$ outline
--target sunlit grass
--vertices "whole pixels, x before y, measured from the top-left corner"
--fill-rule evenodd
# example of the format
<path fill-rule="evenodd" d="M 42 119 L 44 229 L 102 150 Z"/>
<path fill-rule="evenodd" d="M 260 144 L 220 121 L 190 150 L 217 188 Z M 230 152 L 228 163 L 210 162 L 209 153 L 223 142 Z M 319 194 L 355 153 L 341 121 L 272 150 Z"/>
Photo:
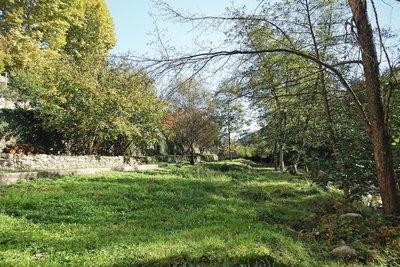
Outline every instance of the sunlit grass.
<path fill-rule="evenodd" d="M 12 186 L 0 187 L 0 266 L 156 266 L 191 265 L 294 266 L 321 266 L 344 265 L 349 263 L 336 263 L 328 253 L 338 242 L 320 242 L 313 235 L 313 229 L 318 226 L 318 220 L 341 196 L 335 191 L 325 192 L 309 184 L 305 179 L 264 169 L 249 168 L 236 161 L 231 169 L 220 171 L 222 163 L 204 165 L 197 167 L 170 167 L 165 170 L 158 170 L 141 173 L 112 173 L 82 176 L 66 176 L 55 179 L 39 179 L 31 181 L 24 181 Z M 362 265 L 356 261 L 352 265 Z"/>

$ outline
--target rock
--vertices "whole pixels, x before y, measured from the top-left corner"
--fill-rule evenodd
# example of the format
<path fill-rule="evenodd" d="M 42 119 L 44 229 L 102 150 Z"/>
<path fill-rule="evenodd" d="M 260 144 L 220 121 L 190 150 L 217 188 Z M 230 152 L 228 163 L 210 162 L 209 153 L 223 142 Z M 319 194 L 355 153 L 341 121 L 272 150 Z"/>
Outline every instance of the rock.
<path fill-rule="evenodd" d="M 334 256 L 338 258 L 345 259 L 350 259 L 357 256 L 357 254 L 356 250 L 348 246 L 341 246 L 332 250 L 331 253 Z"/>
<path fill-rule="evenodd" d="M 356 213 L 348 213 L 340 215 L 340 218 L 345 219 L 353 219 L 362 218 L 364 217 L 360 214 Z"/>
<path fill-rule="evenodd" d="M 14 168 L 15 164 L 14 163 L 10 161 L 9 163 L 8 161 L 6 167 L 9 168 Z"/>

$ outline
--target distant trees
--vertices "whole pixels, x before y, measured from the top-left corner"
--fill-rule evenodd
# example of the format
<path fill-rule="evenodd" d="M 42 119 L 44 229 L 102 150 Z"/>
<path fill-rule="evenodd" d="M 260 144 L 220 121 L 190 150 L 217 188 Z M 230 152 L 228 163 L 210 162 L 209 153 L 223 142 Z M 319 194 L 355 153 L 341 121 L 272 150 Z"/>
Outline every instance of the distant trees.
<path fill-rule="evenodd" d="M 178 149 L 183 153 L 187 152 L 190 156 L 190 163 L 195 165 L 196 158 L 195 160 L 196 148 L 201 152 L 208 148 L 215 143 L 218 137 L 218 127 L 214 117 L 212 116 L 214 107 L 212 102 L 211 95 L 200 83 L 195 80 L 190 80 L 186 81 L 179 81 L 171 98 L 171 110 L 166 121 L 169 125 L 169 139 L 180 148 Z"/>
<path fill-rule="evenodd" d="M 176 117 L 173 122 L 172 128 L 174 136 L 173 141 L 181 147 L 182 151 L 188 152 L 190 156 L 190 164 L 194 165 L 196 161 L 195 156 L 196 152 L 196 148 L 199 149 L 199 152 L 203 151 L 210 146 L 216 141 L 217 137 L 217 124 L 211 119 L 209 114 L 203 110 L 192 108 L 175 112 Z"/>
<path fill-rule="evenodd" d="M 221 85 L 217 91 L 214 96 L 215 105 L 216 107 L 215 112 L 217 120 L 219 125 L 220 137 L 219 137 L 221 144 L 227 146 L 228 156 L 229 159 L 232 160 L 232 135 L 236 134 L 237 139 L 241 133 L 245 125 L 249 124 L 248 117 L 245 113 L 245 110 L 243 104 L 240 99 L 236 96 L 237 92 L 237 88 L 233 87 L 226 87 L 225 85 Z"/>

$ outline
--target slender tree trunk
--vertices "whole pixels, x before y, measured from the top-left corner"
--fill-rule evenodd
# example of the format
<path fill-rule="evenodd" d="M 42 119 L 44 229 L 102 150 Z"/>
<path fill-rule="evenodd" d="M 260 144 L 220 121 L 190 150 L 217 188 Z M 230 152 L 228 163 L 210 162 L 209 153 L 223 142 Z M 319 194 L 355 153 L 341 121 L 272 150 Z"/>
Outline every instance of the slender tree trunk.
<path fill-rule="evenodd" d="M 284 171 L 285 167 L 284 158 L 285 138 L 285 133 L 286 119 L 286 115 L 285 111 L 281 111 L 280 113 L 279 124 L 279 135 L 278 140 L 279 140 L 278 144 L 279 144 L 278 148 L 279 152 L 279 169 L 280 171 Z"/>
<path fill-rule="evenodd" d="M 232 161 L 231 144 L 231 129 L 230 124 L 231 120 L 230 113 L 230 103 L 228 100 L 228 126 L 227 124 L 228 132 L 228 146 L 229 160 Z"/>
<path fill-rule="evenodd" d="M 278 129 L 276 139 L 277 140 L 275 144 L 275 170 L 278 170 L 283 171 L 285 167 L 284 160 L 285 135 L 286 118 L 286 114 L 284 110 L 282 109 L 281 108 L 280 104 L 279 99 L 276 93 L 275 88 L 272 88 L 272 92 L 277 108 L 280 110 L 278 120 Z"/>
<path fill-rule="evenodd" d="M 291 169 L 291 174 L 296 175 L 298 174 L 298 165 L 300 162 L 301 156 L 303 155 L 305 146 L 305 140 L 303 136 L 301 143 L 301 146 L 296 158 L 296 159 Z M 308 119 L 307 117 L 306 124 L 306 131 L 308 124 Z"/>
<path fill-rule="evenodd" d="M 278 149 L 279 143 L 278 145 L 278 140 L 275 140 L 274 148 L 273 153 L 273 154 L 274 170 L 277 171 L 279 170 L 279 168 L 278 161 L 279 163 L 278 156 Z"/>
<path fill-rule="evenodd" d="M 231 145 L 231 136 L 230 138 L 231 134 L 229 130 L 228 137 L 228 144 L 229 158 L 231 162 L 232 160 Z"/>
<path fill-rule="evenodd" d="M 357 28 L 358 40 L 362 53 L 362 57 L 367 95 L 369 107 L 369 112 L 371 127 L 367 129 L 372 142 L 376 169 L 383 206 L 384 212 L 388 214 L 400 214 L 400 200 L 399 189 L 396 180 L 394 169 L 394 163 L 389 131 L 389 127 L 385 123 L 385 114 L 382 96 L 378 60 L 375 45 L 373 39 L 373 35 L 372 28 L 369 22 L 367 11 L 367 4 L 366 0 L 347 0 L 350 6 L 353 14 L 353 19 Z"/>
<path fill-rule="evenodd" d="M 190 165 L 195 165 L 195 160 L 194 149 L 193 145 L 190 145 Z"/>
<path fill-rule="evenodd" d="M 284 158 L 284 146 L 285 146 L 283 142 L 281 142 L 279 146 L 279 169 L 280 171 L 284 171 L 285 167 Z"/>
<path fill-rule="evenodd" d="M 325 78 L 325 74 L 321 71 L 321 78 L 320 76 L 321 85 L 321 89 L 323 100 L 325 114 L 328 124 L 327 128 L 328 132 L 328 139 L 331 146 L 334 157 L 339 167 L 342 183 L 342 188 L 344 196 L 347 200 L 350 196 L 350 190 L 348 184 L 346 180 L 344 180 L 345 174 L 345 170 L 344 163 L 337 145 L 336 141 L 336 137 L 333 126 L 334 122 L 331 113 L 328 97 L 328 93 L 326 87 Z M 319 69 L 322 71 L 322 65 L 319 65 Z"/>
<path fill-rule="evenodd" d="M 332 150 L 333 156 L 335 160 L 339 167 L 342 183 L 342 188 L 344 196 L 347 200 L 350 196 L 350 192 L 349 187 L 347 183 L 344 179 L 345 175 L 345 170 L 343 160 L 341 156 L 337 145 L 335 132 L 333 127 L 334 123 L 329 102 L 328 92 L 326 84 L 325 73 L 323 72 L 324 68 L 321 64 L 318 64 L 318 69 L 320 72 L 319 79 L 317 79 L 316 87 L 320 87 L 325 116 L 327 121 L 327 134 L 328 140 Z M 310 2 L 306 1 L 307 17 L 314 48 L 315 56 L 320 60 L 322 59 L 320 51 L 315 35 L 313 25 L 311 19 L 311 11 L 309 8 L 309 3 Z M 331 14 L 327 23 L 327 29 L 328 33 L 330 32 L 331 20 Z M 324 45 L 322 53 L 327 48 Z"/>

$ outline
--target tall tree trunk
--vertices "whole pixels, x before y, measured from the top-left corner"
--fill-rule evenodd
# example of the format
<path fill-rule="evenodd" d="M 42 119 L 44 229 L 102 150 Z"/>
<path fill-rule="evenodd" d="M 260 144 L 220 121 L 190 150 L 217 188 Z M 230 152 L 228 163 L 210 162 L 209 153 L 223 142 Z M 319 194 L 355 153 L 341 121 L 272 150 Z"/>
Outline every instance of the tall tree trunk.
<path fill-rule="evenodd" d="M 228 145 L 229 149 L 228 147 L 229 153 L 229 160 L 232 161 L 232 158 L 231 145 L 230 132 L 229 135 L 229 144 Z"/>
<path fill-rule="evenodd" d="M 277 107 L 280 111 L 279 110 L 278 125 L 278 129 L 276 138 L 275 149 L 275 170 L 278 170 L 283 171 L 285 167 L 284 160 L 285 135 L 286 119 L 286 113 L 281 107 L 279 99 L 276 93 L 276 92 L 275 88 L 272 88 L 271 92 L 274 98 Z"/>
<path fill-rule="evenodd" d="M 286 117 L 286 113 L 285 111 L 281 111 L 280 113 L 279 124 L 279 135 L 278 140 L 279 140 L 278 144 L 279 156 L 279 169 L 280 171 L 284 171 L 285 167 L 284 158 L 285 138 Z"/>
<path fill-rule="evenodd" d="M 279 160 L 278 153 L 279 150 L 278 149 L 279 143 L 278 145 L 278 140 L 275 140 L 273 154 L 274 170 L 277 171 L 279 170 L 279 166 L 278 164 Z"/>
<path fill-rule="evenodd" d="M 304 151 L 306 143 L 304 135 L 302 135 L 300 148 L 296 158 L 293 165 L 292 164 L 291 171 L 290 169 L 291 174 L 296 175 L 298 174 L 298 166 L 300 162 L 301 158 L 304 153 Z M 309 125 L 309 116 L 307 116 L 305 122 L 304 128 L 303 130 L 304 134 L 307 130 Z"/>
<path fill-rule="evenodd" d="M 385 122 L 385 114 L 381 90 L 379 67 L 375 45 L 373 39 L 373 35 L 372 28 L 369 22 L 367 11 L 367 5 L 366 0 L 347 0 L 350 6 L 353 14 L 353 19 L 357 28 L 358 40 L 362 53 L 362 57 L 367 95 L 369 107 L 369 114 L 371 127 L 367 129 L 372 142 L 376 169 L 383 206 L 384 212 L 388 214 L 400 214 L 400 200 L 399 189 L 396 180 L 394 169 L 394 163 L 389 131 L 389 127 Z"/>
<path fill-rule="evenodd" d="M 193 145 L 190 145 L 190 165 L 195 165 L 195 160 L 194 149 Z"/>
<path fill-rule="evenodd" d="M 324 111 L 327 122 L 327 135 L 329 143 L 331 147 L 333 156 L 339 168 L 342 182 L 342 188 L 344 196 L 347 200 L 350 196 L 350 192 L 348 184 L 344 179 L 345 175 L 345 170 L 343 160 L 338 149 L 336 135 L 333 127 L 334 123 L 329 102 L 328 92 L 326 84 L 325 73 L 323 72 L 324 68 L 322 64 L 318 64 L 318 69 L 320 72 L 319 79 L 316 80 L 315 86 L 320 87 L 323 103 Z M 307 18 L 313 43 L 315 55 L 320 61 L 322 58 L 314 31 L 313 24 L 311 20 L 311 11 L 309 7 L 309 2 L 306 0 Z M 327 30 L 329 34 L 331 30 L 331 16 L 330 14 L 327 24 Z M 326 48 L 325 44 L 322 49 L 322 56 Z"/>
<path fill-rule="evenodd" d="M 327 120 L 327 124 L 328 139 L 336 162 L 339 167 L 340 175 L 341 175 L 340 179 L 342 180 L 342 188 L 345 199 L 350 199 L 350 191 L 348 183 L 345 179 L 345 170 L 344 163 L 337 145 L 336 136 L 333 126 L 334 124 L 329 103 L 328 94 L 325 81 L 325 73 L 321 72 L 320 78 L 321 86 L 321 91 L 322 95 L 325 114 Z M 319 64 L 319 68 L 322 72 L 323 66 Z"/>
<path fill-rule="evenodd" d="M 284 158 L 284 148 L 285 144 L 282 142 L 280 142 L 279 149 L 279 169 L 280 171 L 284 171 L 285 167 Z"/>
<path fill-rule="evenodd" d="M 303 150 L 303 144 L 302 147 L 298 154 L 297 155 L 296 159 L 294 163 L 290 168 L 290 173 L 294 175 L 297 175 L 298 173 L 298 165 L 299 165 Z M 304 138 L 302 142 L 304 145 Z"/>
<path fill-rule="evenodd" d="M 228 133 L 228 146 L 229 160 L 232 161 L 231 145 L 231 133 L 229 128 Z"/>
<path fill-rule="evenodd" d="M 228 146 L 229 160 L 232 161 L 231 144 L 231 129 L 230 124 L 231 120 L 230 113 L 230 103 L 228 100 L 228 122 L 227 126 L 228 134 Z"/>

